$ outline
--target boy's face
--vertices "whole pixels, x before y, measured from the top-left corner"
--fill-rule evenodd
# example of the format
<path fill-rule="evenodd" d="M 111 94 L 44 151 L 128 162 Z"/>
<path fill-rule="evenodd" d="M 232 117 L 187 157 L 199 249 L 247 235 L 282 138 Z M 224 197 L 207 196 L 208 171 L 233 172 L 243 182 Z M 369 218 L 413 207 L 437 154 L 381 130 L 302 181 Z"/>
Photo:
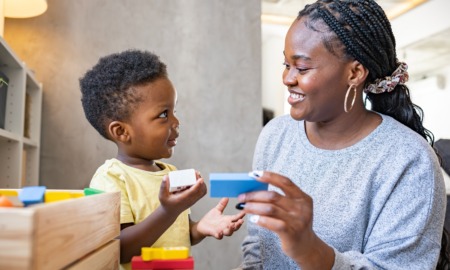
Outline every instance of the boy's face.
<path fill-rule="evenodd" d="M 127 153 L 130 157 L 139 159 L 154 160 L 171 157 L 177 142 L 176 140 L 179 135 L 179 121 L 175 115 L 175 109 L 177 98 L 177 93 L 169 79 L 165 78 L 161 78 L 151 83 L 141 86 L 135 87 L 143 99 L 132 114 L 129 122 L 131 139 L 131 143 L 128 148 Z"/>

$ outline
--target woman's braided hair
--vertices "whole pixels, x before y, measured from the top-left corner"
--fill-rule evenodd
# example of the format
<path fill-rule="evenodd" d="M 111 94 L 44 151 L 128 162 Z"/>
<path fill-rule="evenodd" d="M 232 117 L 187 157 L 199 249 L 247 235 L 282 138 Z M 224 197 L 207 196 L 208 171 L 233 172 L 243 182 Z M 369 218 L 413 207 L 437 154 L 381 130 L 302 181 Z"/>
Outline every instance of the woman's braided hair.
<path fill-rule="evenodd" d="M 377 79 L 384 78 L 391 75 L 400 65 L 396 55 L 396 44 L 390 23 L 382 8 L 373 0 L 319 0 L 307 6 L 298 14 L 297 21 L 304 17 L 306 26 L 315 31 L 322 32 L 324 45 L 332 54 L 337 54 L 337 50 L 341 49 L 344 59 L 355 59 L 368 69 L 369 73 L 365 83 L 365 88 Z M 368 92 L 366 98 L 371 104 L 372 110 L 392 117 L 418 133 L 433 146 L 434 142 L 434 135 L 423 126 L 423 110 L 411 101 L 409 90 L 405 84 L 397 84 L 392 92 L 374 93 Z M 445 227 L 441 243 L 441 251 L 439 261 L 436 269 L 450 269 L 450 255 L 447 248 L 449 237 Z M 328 30 L 323 31 L 323 22 L 327 25 Z"/>

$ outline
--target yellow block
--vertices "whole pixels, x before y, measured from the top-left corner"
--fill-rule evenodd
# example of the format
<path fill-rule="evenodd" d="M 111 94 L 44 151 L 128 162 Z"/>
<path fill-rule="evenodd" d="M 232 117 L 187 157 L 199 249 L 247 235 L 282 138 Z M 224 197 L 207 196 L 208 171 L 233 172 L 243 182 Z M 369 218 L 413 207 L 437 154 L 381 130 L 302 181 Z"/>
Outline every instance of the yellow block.
<path fill-rule="evenodd" d="M 18 191 L 16 190 L 0 189 L 0 195 L 9 196 L 13 196 L 11 197 L 16 196 L 17 198 L 18 194 Z"/>
<path fill-rule="evenodd" d="M 160 260 L 184 259 L 188 258 L 189 256 L 189 249 L 186 247 L 167 247 L 159 248 L 143 247 L 141 250 L 141 256 L 143 261 Z"/>
<path fill-rule="evenodd" d="M 59 201 L 63 200 L 79 198 L 84 196 L 84 193 L 81 192 L 76 190 L 66 190 L 60 189 L 62 190 L 58 190 L 54 189 L 56 190 L 46 190 L 44 200 L 46 203 Z"/>
<path fill-rule="evenodd" d="M 72 192 L 71 195 L 72 198 L 77 198 L 84 197 L 84 193 L 80 192 Z"/>
<path fill-rule="evenodd" d="M 45 201 L 46 203 L 59 201 L 63 200 L 72 199 L 72 196 L 70 192 L 64 191 L 46 191 L 45 194 Z"/>

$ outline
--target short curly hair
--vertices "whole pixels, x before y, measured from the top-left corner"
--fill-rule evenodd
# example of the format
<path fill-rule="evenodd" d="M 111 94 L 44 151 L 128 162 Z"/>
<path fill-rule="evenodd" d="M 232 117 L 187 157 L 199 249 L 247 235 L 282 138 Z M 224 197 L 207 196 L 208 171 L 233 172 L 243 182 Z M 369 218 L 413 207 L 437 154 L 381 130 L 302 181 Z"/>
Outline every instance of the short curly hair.
<path fill-rule="evenodd" d="M 166 65 L 160 61 L 159 57 L 151 52 L 136 50 L 128 50 L 122 52 L 109 55 L 101 58 L 93 68 L 87 71 L 85 75 L 79 80 L 82 95 L 81 100 L 85 115 L 87 119 L 90 123 L 104 138 L 109 139 L 107 129 L 108 123 L 115 120 L 126 121 L 142 99 L 136 92 L 134 86 L 138 86 L 153 82 L 158 79 L 167 77 Z"/>

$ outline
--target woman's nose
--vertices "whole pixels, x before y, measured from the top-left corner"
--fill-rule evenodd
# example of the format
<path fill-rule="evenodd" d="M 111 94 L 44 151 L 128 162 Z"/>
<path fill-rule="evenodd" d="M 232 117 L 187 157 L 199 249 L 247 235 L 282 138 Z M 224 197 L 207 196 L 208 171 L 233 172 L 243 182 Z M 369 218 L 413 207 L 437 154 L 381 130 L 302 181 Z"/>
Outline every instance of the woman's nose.
<path fill-rule="evenodd" d="M 283 84 L 287 86 L 291 86 L 296 84 L 296 69 L 291 69 L 287 70 L 286 68 L 283 73 Z"/>

